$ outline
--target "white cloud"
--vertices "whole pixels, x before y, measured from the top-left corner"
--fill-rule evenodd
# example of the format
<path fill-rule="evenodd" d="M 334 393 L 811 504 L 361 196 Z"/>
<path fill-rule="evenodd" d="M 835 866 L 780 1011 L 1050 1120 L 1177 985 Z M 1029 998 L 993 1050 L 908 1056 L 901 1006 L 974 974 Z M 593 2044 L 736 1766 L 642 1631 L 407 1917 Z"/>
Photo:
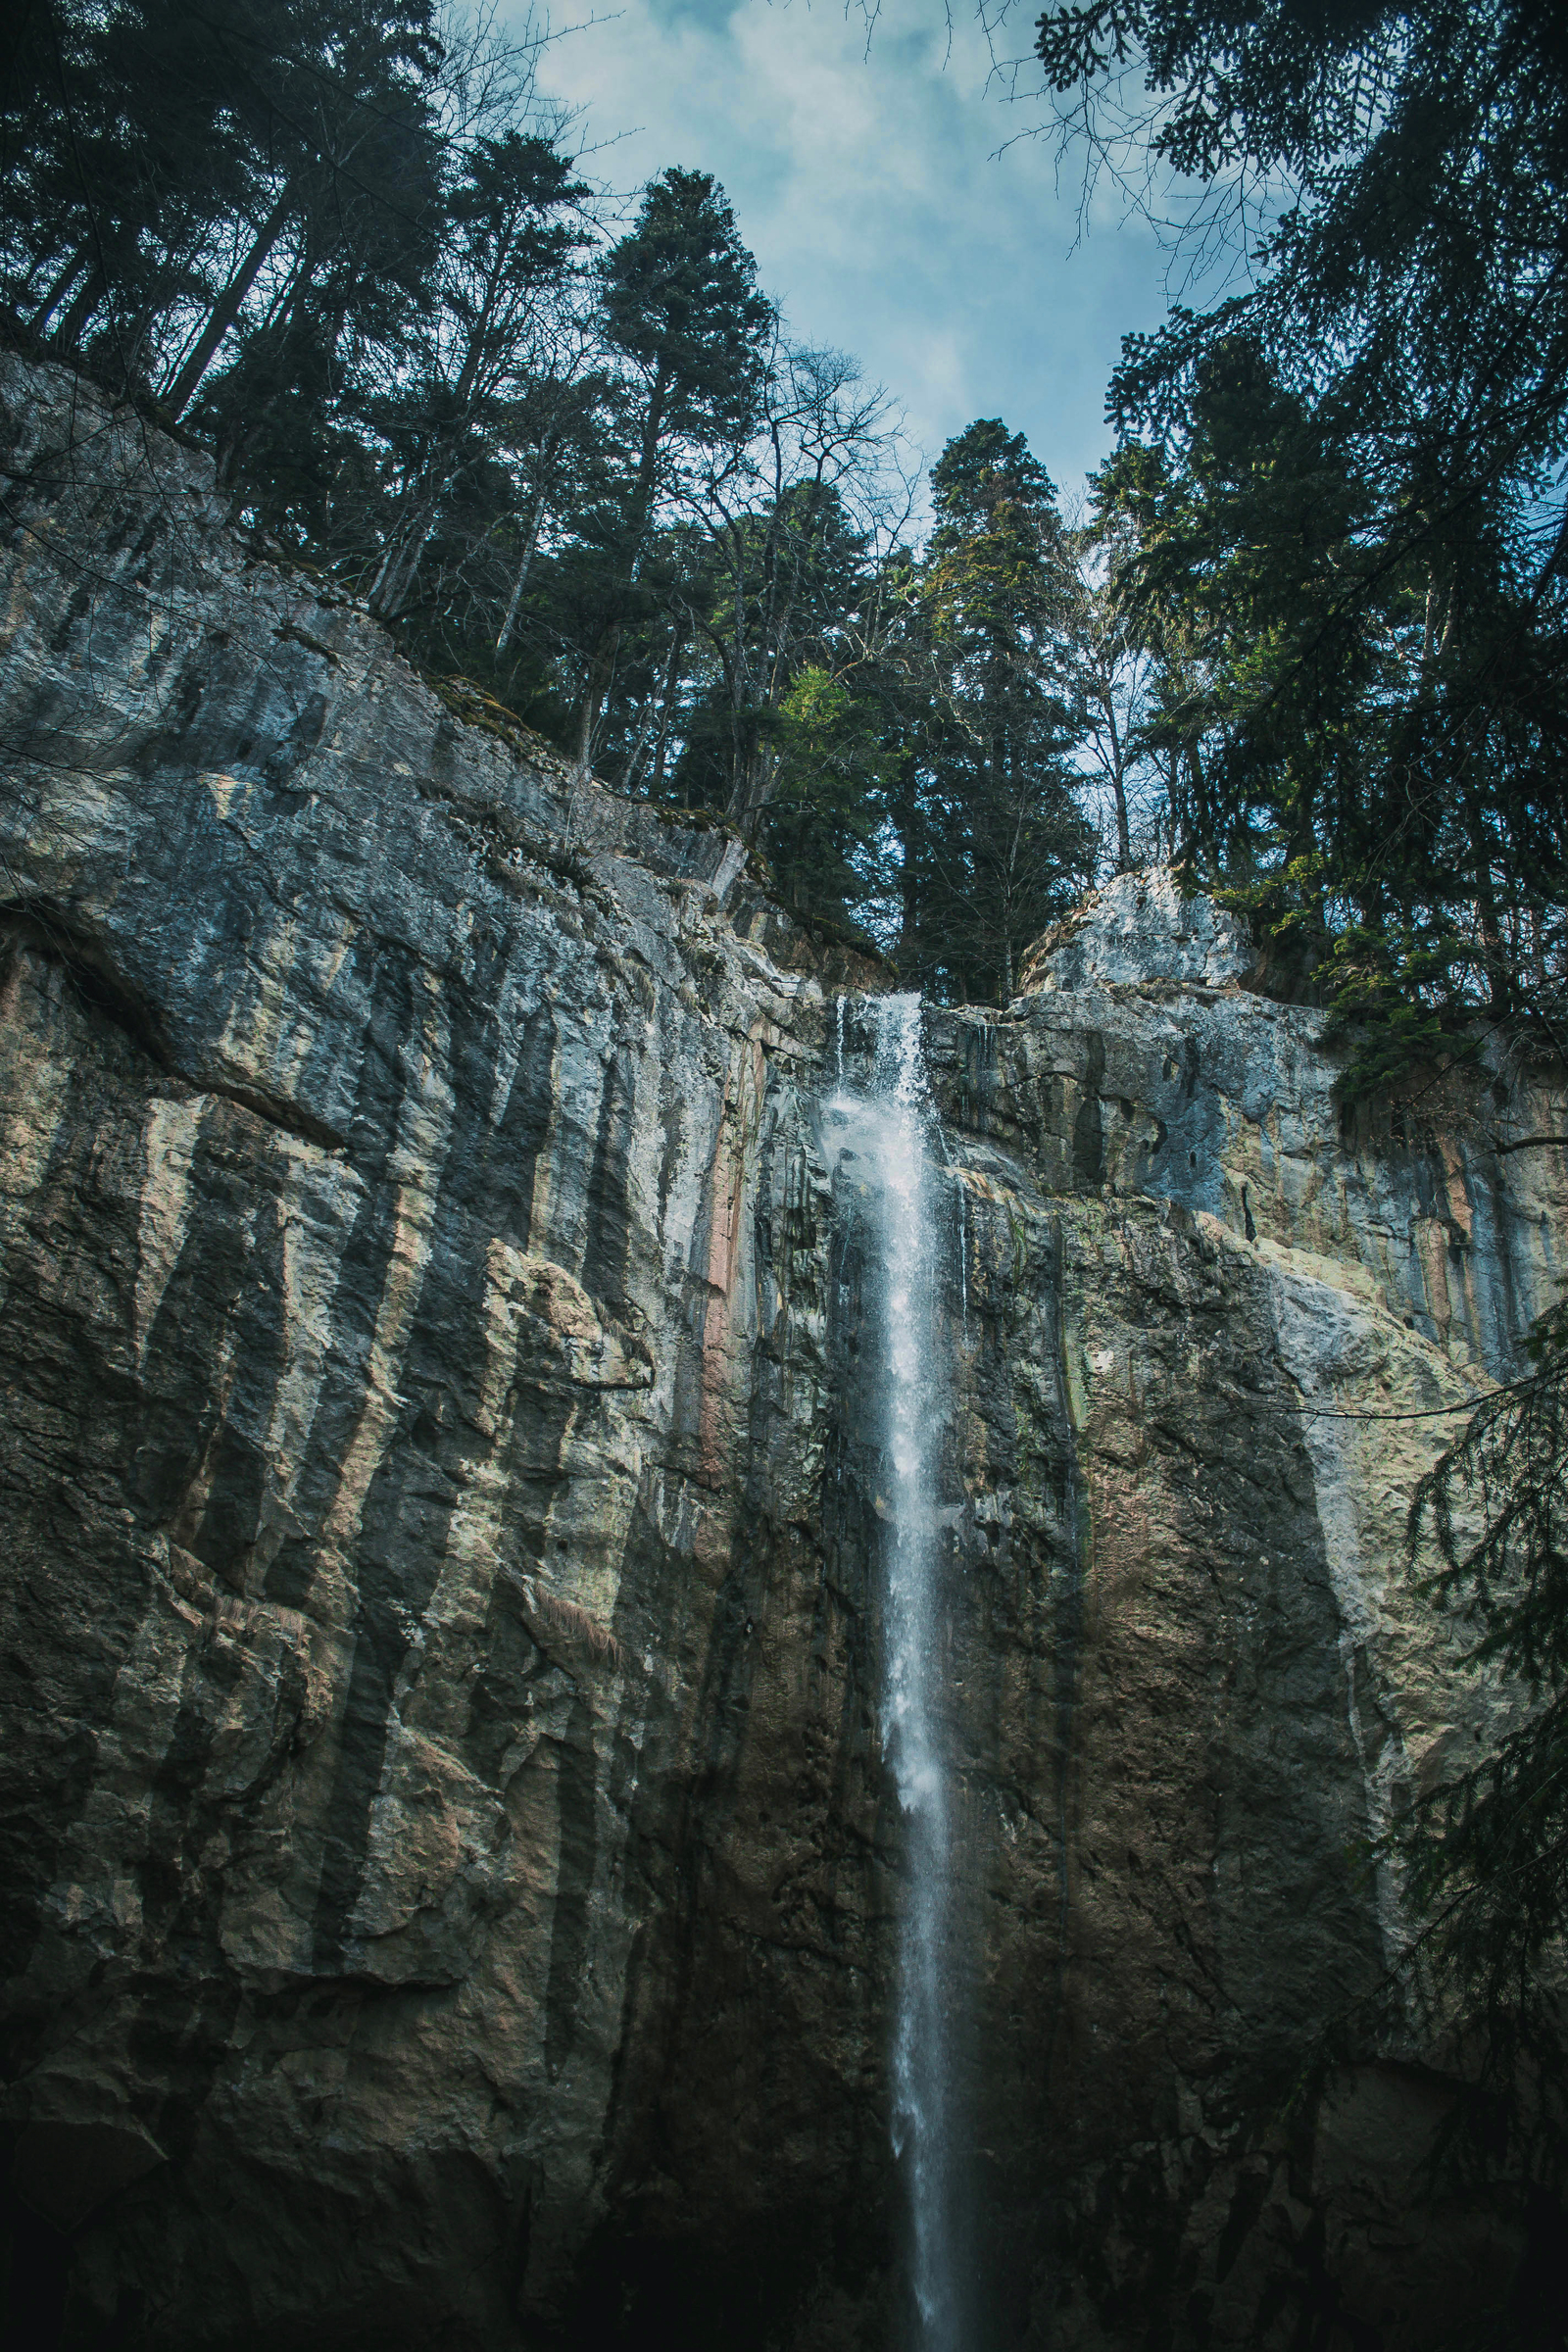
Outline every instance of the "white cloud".
<path fill-rule="evenodd" d="M 1102 418 L 1103 389 L 1124 330 L 1152 325 L 1163 312 L 1164 260 L 1147 227 L 1095 219 L 1075 252 L 1077 186 L 1065 172 L 1059 192 L 1050 144 L 1038 139 L 996 150 L 1030 120 L 1027 108 L 1004 109 L 986 88 L 990 60 L 971 21 L 956 21 L 951 57 L 939 10 L 919 24 L 885 14 L 867 49 L 860 15 L 755 0 L 628 0 L 614 20 L 564 38 L 547 55 L 547 87 L 583 111 L 582 136 L 605 147 L 593 167 L 627 191 L 671 163 L 712 172 L 726 188 L 766 288 L 779 299 L 797 335 L 849 350 L 902 402 L 929 457 L 977 415 L 1003 415 L 1069 491 L 1109 445 Z"/>

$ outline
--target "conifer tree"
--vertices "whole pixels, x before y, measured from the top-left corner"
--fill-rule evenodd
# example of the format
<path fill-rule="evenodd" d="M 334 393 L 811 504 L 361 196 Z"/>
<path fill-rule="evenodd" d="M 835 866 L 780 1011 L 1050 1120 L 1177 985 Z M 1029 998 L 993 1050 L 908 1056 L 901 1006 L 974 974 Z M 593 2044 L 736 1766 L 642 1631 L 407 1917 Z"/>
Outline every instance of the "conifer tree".
<path fill-rule="evenodd" d="M 755 418 L 766 371 L 766 346 L 774 326 L 773 309 L 757 287 L 755 262 L 742 244 L 728 201 L 710 174 L 671 168 L 648 185 L 634 224 L 598 266 L 605 340 L 622 365 L 620 477 L 600 513 L 600 612 L 586 658 L 579 729 L 579 760 L 588 766 L 623 630 L 638 609 L 637 576 L 660 500 L 671 496 L 703 457 L 745 442 Z"/>
<path fill-rule="evenodd" d="M 1069 706 L 1071 564 L 1052 482 L 1025 443 L 997 419 L 981 419 L 949 444 L 930 474 L 936 523 L 919 579 L 919 642 L 931 683 L 917 841 L 907 846 L 925 868 L 918 894 L 919 939 L 906 943 L 901 954 L 960 996 L 1004 1002 L 1012 995 L 1023 951 L 1067 905 L 1094 870 L 1094 841 L 1076 802 L 1068 754 L 1076 734 Z"/>
<path fill-rule="evenodd" d="M 540 304 L 563 286 L 585 236 L 568 216 L 590 192 L 551 143 L 512 128 L 500 137 L 482 137 L 469 152 L 449 197 L 433 302 L 414 332 L 416 357 L 385 403 L 383 427 L 401 475 L 395 516 L 388 528 L 368 601 L 383 617 L 396 614 L 410 599 L 422 552 L 435 534 L 444 501 L 461 470 L 484 466 L 534 376 L 541 375 Z"/>
<path fill-rule="evenodd" d="M 1568 1036 L 1568 514 L 1560 469 L 1568 439 L 1568 271 L 1560 217 L 1568 160 L 1568 51 L 1560 12 L 1523 0 L 1441 0 L 1313 13 L 1285 0 L 1242 14 L 1216 0 L 1092 0 L 1043 15 L 1038 48 L 1067 134 L 1193 175 L 1210 193 L 1199 220 L 1219 230 L 1249 185 L 1290 183 L 1296 196 L 1271 228 L 1241 220 L 1263 265 L 1249 287 L 1202 316 L 1178 308 L 1155 336 L 1128 338 L 1111 395 L 1129 467 L 1148 466 L 1142 600 L 1171 654 L 1163 738 L 1185 841 L 1200 867 L 1242 890 L 1294 964 L 1364 1041 L 1358 1080 L 1372 1086 L 1435 1048 L 1461 1051 L 1477 1010 L 1527 1021 L 1556 1051 Z"/>

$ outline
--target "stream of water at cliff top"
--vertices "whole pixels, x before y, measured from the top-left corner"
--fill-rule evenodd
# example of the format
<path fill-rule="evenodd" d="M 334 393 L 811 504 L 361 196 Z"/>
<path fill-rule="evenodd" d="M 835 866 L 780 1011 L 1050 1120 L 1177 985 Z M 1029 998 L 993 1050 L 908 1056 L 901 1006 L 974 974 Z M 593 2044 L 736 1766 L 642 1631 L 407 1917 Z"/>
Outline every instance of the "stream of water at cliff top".
<path fill-rule="evenodd" d="M 923 1055 L 920 1000 L 908 995 L 872 1000 L 864 1007 L 875 1041 L 869 1087 L 863 1095 L 840 1089 L 832 1102 L 865 1170 L 868 1234 L 865 1305 L 877 1351 L 873 1387 L 880 1420 L 883 1651 L 882 1737 L 902 1811 L 906 1872 L 892 2052 L 893 2145 L 909 2196 L 909 2283 L 918 2326 L 912 2352 L 963 2352 L 956 2235 L 951 2017 L 953 1826 L 950 1783 L 938 1737 L 945 1623 L 940 1594 L 942 1544 L 937 1506 L 936 1455 L 947 1411 L 948 1385 L 938 1356 L 936 1185 L 925 1151 L 932 1118 Z"/>

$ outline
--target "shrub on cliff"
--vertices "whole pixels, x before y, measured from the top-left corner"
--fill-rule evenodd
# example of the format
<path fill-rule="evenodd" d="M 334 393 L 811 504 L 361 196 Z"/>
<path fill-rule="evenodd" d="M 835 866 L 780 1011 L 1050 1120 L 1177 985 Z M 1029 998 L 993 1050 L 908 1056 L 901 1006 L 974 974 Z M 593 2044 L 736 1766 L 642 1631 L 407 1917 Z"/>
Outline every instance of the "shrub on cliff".
<path fill-rule="evenodd" d="M 1451 2143 L 1467 2159 L 1503 2163 L 1559 2187 L 1568 2174 L 1568 2049 L 1564 2037 L 1564 1950 L 1568 1928 L 1568 1302 L 1543 1317 L 1529 1344 L 1531 1370 L 1485 1400 L 1416 1489 L 1407 1523 L 1410 1558 L 1427 1595 L 1468 1633 L 1471 1669 L 1494 1669 L 1517 1685 L 1526 1702 L 1515 1727 L 1490 1751 L 1412 1797 L 1385 1840 L 1420 1928 L 1396 1973 L 1396 1986 L 1429 2030 L 1449 2037 L 1460 2053 L 1463 2088 Z"/>

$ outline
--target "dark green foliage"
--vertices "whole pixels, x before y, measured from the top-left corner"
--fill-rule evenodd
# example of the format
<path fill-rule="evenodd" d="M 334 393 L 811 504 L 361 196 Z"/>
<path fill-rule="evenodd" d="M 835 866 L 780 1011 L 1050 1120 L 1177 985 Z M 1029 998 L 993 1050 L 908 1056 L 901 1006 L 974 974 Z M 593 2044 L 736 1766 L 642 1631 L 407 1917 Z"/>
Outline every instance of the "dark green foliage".
<path fill-rule="evenodd" d="M 757 416 L 765 375 L 764 343 L 773 322 L 772 308 L 757 288 L 755 262 L 740 241 L 732 209 L 710 175 L 671 168 L 649 185 L 632 229 L 606 254 L 598 270 L 607 339 L 636 366 L 648 386 L 648 400 L 640 423 L 638 459 L 665 438 L 692 443 L 744 438 Z"/>
<path fill-rule="evenodd" d="M 1111 394 L 1124 444 L 1100 482 L 1102 514 L 1130 535 L 1115 586 L 1160 671 L 1142 747 L 1167 786 L 1164 844 L 1239 893 L 1276 937 L 1275 972 L 1327 997 L 1361 1045 L 1354 1083 L 1370 1084 L 1487 1006 L 1561 1042 L 1568 889 L 1568 523 L 1559 472 L 1568 448 L 1568 257 L 1560 227 L 1568 158 L 1568 44 L 1562 14 L 1522 0 L 1390 7 L 1130 6 L 1108 3 L 1042 17 L 1039 47 L 1049 80 L 1083 119 L 1106 87 L 1141 80 L 1157 105 L 1139 126 L 1152 154 L 1211 183 L 1210 224 L 1261 172 L 1285 194 L 1252 287 L 1204 317 L 1178 309 L 1156 336 L 1128 338 Z"/>
<path fill-rule="evenodd" d="M 499 138 L 481 137 L 468 152 L 447 201 L 448 222 L 429 303 L 412 330 L 408 362 L 372 414 L 398 480 L 395 510 L 383 526 L 383 544 L 369 595 L 372 611 L 391 618 L 405 608 L 425 552 L 454 506 L 515 436 L 516 410 L 540 394 L 534 379 L 540 358 L 537 312 L 542 300 L 564 280 L 584 238 L 570 217 L 589 191 L 550 143 L 512 127 Z M 504 499 L 510 486 L 495 478 L 488 487 Z"/>
<path fill-rule="evenodd" d="M 1382 1843 L 1382 1859 L 1396 1866 L 1415 1915 L 1425 1921 L 1380 1998 L 1389 2018 L 1411 2017 L 1446 2051 L 1461 2088 L 1443 2152 L 1452 2164 L 1560 2190 L 1568 2181 L 1568 2050 L 1564 2043 L 1563 1934 L 1568 1918 L 1568 1306 L 1560 1306 L 1541 1321 L 1530 1344 L 1531 1372 L 1487 1399 L 1418 1486 L 1409 1514 L 1407 1548 L 1423 1593 L 1468 1635 L 1467 1663 L 1516 1697 L 1513 1729 L 1410 1800 Z"/>
<path fill-rule="evenodd" d="M 168 0 L 120 0 L 101 10 L 35 0 L 5 119 L 8 176 L 4 227 L 12 304 L 62 352 L 84 351 L 126 389 L 156 382 L 171 413 L 182 413 L 252 297 L 285 294 L 288 318 L 323 305 L 340 338 L 383 326 L 417 296 L 439 221 L 439 150 L 431 100 L 443 60 L 427 0 L 336 0 L 305 8 L 298 0 L 218 0 L 196 14 Z"/>
<path fill-rule="evenodd" d="M 429 0 L 220 0 L 193 14 L 165 0 L 37 0 L 3 122 L 10 172 L 0 222 L 6 289 L 14 315 L 63 356 L 85 359 L 112 388 L 152 402 L 213 443 L 238 517 L 279 549 L 328 571 L 390 619 L 410 611 L 428 552 L 485 475 L 489 493 L 514 506 L 551 373 L 547 314 L 574 270 L 583 190 L 550 141 L 527 129 L 529 58 L 459 28 L 438 39 Z M 417 652 L 431 651 L 428 609 L 411 625 Z M 509 438 L 524 444 L 523 465 L 510 466 Z"/>
<path fill-rule="evenodd" d="M 731 208 L 710 175 L 671 168 L 648 186 L 632 227 L 597 264 L 602 328 L 607 342 L 625 364 L 615 415 L 615 453 L 596 534 L 600 549 L 599 620 L 587 647 L 578 750 L 585 766 L 598 756 L 604 710 L 627 625 L 651 613 L 650 592 L 637 576 L 660 501 L 688 495 L 716 465 L 721 472 L 752 436 L 767 377 L 766 344 L 775 320 L 771 307 L 757 289 L 755 264 L 739 237 Z"/>
<path fill-rule="evenodd" d="M 779 710 L 774 735 L 776 766 L 773 788 L 766 806 L 764 839 L 771 865 L 789 902 L 799 909 L 847 911 L 868 897 L 881 877 L 879 847 L 885 791 L 894 762 L 885 746 L 875 704 L 859 696 L 826 667 L 812 664 L 801 669 Z"/>
<path fill-rule="evenodd" d="M 901 835 L 904 892 L 900 960 L 927 986 L 965 1001 L 1007 1001 L 1024 952 L 1093 877 L 1097 844 L 1077 806 L 1072 757 L 1077 731 L 1069 702 L 1077 582 L 1051 481 L 1024 442 L 997 419 L 984 419 L 950 443 L 930 475 L 937 521 L 928 550 L 912 580 L 907 639 L 914 790 L 896 798 L 892 818 Z"/>

